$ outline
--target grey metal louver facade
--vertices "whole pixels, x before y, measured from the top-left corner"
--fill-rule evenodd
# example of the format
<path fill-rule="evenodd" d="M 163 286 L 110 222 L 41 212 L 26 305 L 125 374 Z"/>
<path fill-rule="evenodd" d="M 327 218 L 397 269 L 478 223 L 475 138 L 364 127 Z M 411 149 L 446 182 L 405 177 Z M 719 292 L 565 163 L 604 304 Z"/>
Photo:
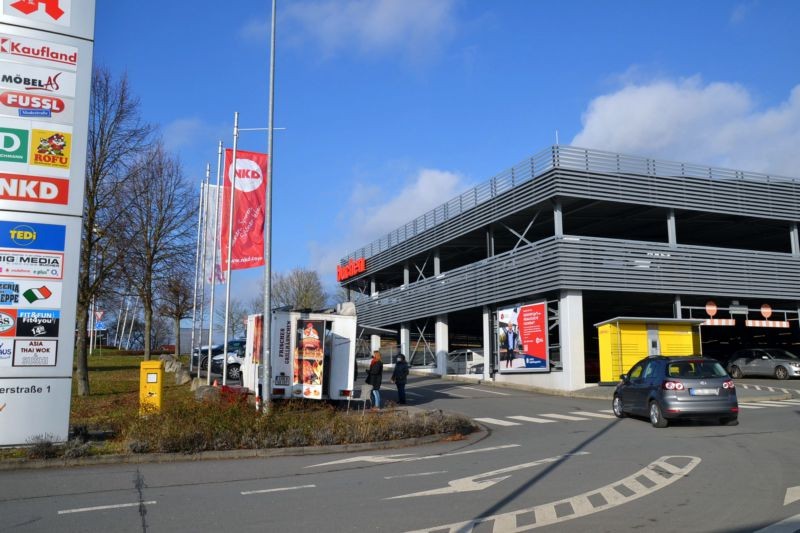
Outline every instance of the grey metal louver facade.
<path fill-rule="evenodd" d="M 579 235 L 555 236 L 445 272 L 438 276 L 380 292 L 376 297 L 360 297 L 357 302 L 359 316 L 367 324 L 391 324 L 506 301 L 554 290 L 570 289 L 766 298 L 800 301 L 800 254 L 771 252 L 685 244 L 590 237 Z M 406 261 L 523 210 L 566 199 L 581 199 L 785 222 L 787 226 L 800 220 L 800 180 L 775 176 L 662 161 L 570 147 L 554 146 L 446 203 L 341 260 L 367 258 L 367 271 L 346 283 L 369 278 L 385 269 L 397 268 Z"/>

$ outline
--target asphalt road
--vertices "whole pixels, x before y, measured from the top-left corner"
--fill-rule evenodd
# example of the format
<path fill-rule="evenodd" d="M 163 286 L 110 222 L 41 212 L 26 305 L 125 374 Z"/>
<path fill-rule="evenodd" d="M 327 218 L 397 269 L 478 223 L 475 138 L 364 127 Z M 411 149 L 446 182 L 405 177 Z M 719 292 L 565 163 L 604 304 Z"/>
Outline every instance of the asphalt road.
<path fill-rule="evenodd" d="M 800 514 L 799 400 L 766 402 L 741 411 L 739 426 L 730 427 L 704 423 L 681 423 L 654 430 L 646 420 L 613 418 L 607 401 L 568 398 L 415 377 L 408 388 L 410 402 L 424 409 L 440 408 L 460 412 L 478 420 L 487 430 L 468 439 L 417 447 L 373 452 L 274 458 L 0 472 L 0 531 L 312 531 L 447 531 L 506 532 L 533 529 L 564 532 L 672 531 L 799 531 L 800 521 L 782 528 L 775 523 Z M 800 391 L 800 382 L 780 382 L 781 386 Z M 393 400 L 393 386 L 386 386 L 383 398 Z M 776 381 L 741 380 L 753 384 L 776 385 Z"/>

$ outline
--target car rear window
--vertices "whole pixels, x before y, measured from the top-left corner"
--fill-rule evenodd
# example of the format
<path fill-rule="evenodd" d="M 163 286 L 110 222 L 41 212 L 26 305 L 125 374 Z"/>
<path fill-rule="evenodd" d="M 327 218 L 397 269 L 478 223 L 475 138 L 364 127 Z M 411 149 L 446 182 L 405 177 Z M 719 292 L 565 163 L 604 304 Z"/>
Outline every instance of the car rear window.
<path fill-rule="evenodd" d="M 719 363 L 715 361 L 699 360 L 687 360 L 685 361 L 678 361 L 672 362 L 667 365 L 667 376 L 679 378 L 697 379 L 706 378 L 723 377 L 728 374 Z"/>

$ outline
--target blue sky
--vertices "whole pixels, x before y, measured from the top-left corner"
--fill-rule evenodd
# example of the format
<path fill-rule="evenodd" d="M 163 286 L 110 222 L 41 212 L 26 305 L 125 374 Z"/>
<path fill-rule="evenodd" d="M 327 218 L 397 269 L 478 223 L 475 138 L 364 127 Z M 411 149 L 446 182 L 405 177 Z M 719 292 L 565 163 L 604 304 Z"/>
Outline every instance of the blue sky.
<path fill-rule="evenodd" d="M 704 2 L 472 0 L 279 0 L 275 124 L 287 130 L 275 132 L 274 166 L 273 270 L 285 272 L 295 267 L 316 268 L 329 288 L 335 285 L 335 264 L 342 256 L 555 142 L 557 129 L 562 144 L 796 176 L 800 176 L 800 3 L 790 0 Z M 233 2 L 140 0 L 128 2 L 97 0 L 94 62 L 128 75 L 145 119 L 159 126 L 168 146 L 180 155 L 186 174 L 198 184 L 209 161 L 215 171 L 217 140 L 230 146 L 234 111 L 240 112 L 240 127 L 267 126 L 270 0 L 237 0 Z M 233 296 L 246 299 L 263 275 L 261 268 L 234 274 Z M 240 149 L 266 151 L 266 133 L 241 133 Z"/>

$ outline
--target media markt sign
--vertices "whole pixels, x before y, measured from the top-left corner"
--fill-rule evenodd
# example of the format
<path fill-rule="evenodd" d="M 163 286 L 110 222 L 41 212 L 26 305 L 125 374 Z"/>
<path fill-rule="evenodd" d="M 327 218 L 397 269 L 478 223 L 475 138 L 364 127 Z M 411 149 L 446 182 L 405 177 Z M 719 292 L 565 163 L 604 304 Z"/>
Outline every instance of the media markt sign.
<path fill-rule="evenodd" d="M 0 446 L 24 444 L 47 434 L 48 441 L 65 441 L 68 437 L 75 330 L 80 241 L 82 222 L 95 9 L 95 0 L 0 0 Z"/>

